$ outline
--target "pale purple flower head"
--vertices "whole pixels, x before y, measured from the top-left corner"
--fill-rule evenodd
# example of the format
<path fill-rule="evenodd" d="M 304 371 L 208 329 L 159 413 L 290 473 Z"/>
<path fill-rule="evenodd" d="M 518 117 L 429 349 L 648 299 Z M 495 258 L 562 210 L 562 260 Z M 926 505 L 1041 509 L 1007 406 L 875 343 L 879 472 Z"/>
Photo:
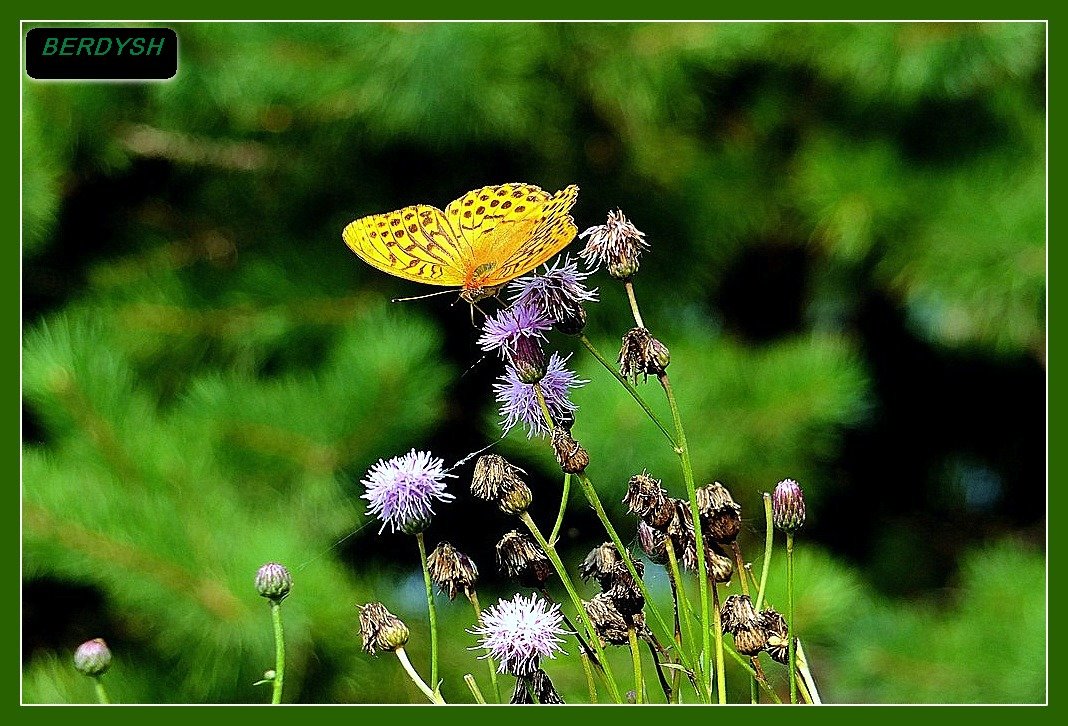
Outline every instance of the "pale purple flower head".
<path fill-rule="evenodd" d="M 537 670 L 539 658 L 555 658 L 556 652 L 564 652 L 560 645 L 564 641 L 559 637 L 570 632 L 561 628 L 562 617 L 558 604 L 550 604 L 533 594 L 527 599 L 517 593 L 512 600 L 502 600 L 482 612 L 481 625 L 469 631 L 481 636 L 480 647 L 488 652 L 481 657 L 492 657 L 498 661 L 498 672 L 522 676 L 530 676 Z"/>
<path fill-rule="evenodd" d="M 579 238 L 589 238 L 584 249 L 579 253 L 589 270 L 595 270 L 602 266 L 606 267 L 612 277 L 624 280 L 629 279 L 639 269 L 641 252 L 649 246 L 644 239 L 644 233 L 637 229 L 623 214 L 621 210 L 609 213 L 605 224 L 591 227 L 580 233 Z"/>
<path fill-rule="evenodd" d="M 523 382 L 514 368 L 509 365 L 494 387 L 502 418 L 501 424 L 505 434 L 521 422 L 526 428 L 528 438 L 538 435 L 548 435 L 551 431 L 544 417 L 534 386 Z M 544 376 L 539 383 L 548 409 L 555 423 L 569 419 L 577 408 L 569 399 L 570 390 L 588 383 L 564 366 L 570 355 L 562 359 L 555 351 L 549 359 Z"/>
<path fill-rule="evenodd" d="M 444 472 L 444 460 L 432 456 L 427 452 L 418 452 L 413 448 L 408 454 L 387 460 L 380 460 L 372 466 L 362 481 L 366 489 L 362 497 L 369 501 L 369 511 L 382 521 L 381 533 L 389 524 L 391 531 L 399 530 L 412 534 L 423 531 L 433 514 L 432 504 L 434 500 L 447 501 L 454 499 L 453 495 L 446 492 L 444 479 L 456 476 Z"/>
<path fill-rule="evenodd" d="M 493 317 L 487 317 L 483 326 L 483 332 L 478 342 L 484 351 L 498 349 L 503 359 L 515 353 L 520 339 L 544 338 L 543 332 L 552 329 L 553 322 L 544 312 L 534 305 L 518 303 L 502 309 Z"/>
<path fill-rule="evenodd" d="M 583 283 L 590 274 L 578 272 L 577 262 L 571 261 L 568 257 L 558 258 L 552 267 L 547 266 L 542 274 L 523 277 L 512 282 L 508 287 L 514 305 L 531 305 L 540 310 L 555 323 L 559 323 L 575 315 L 576 311 L 583 303 L 597 301 L 597 290 L 588 290 Z"/>

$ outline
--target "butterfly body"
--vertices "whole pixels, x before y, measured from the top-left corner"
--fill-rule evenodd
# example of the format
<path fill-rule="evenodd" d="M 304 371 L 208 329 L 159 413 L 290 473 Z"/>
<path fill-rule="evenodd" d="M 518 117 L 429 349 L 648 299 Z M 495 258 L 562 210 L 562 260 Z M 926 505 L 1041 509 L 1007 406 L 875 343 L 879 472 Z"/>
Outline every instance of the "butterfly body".
<path fill-rule="evenodd" d="M 514 183 L 476 189 L 453 201 L 443 211 L 428 205 L 413 205 L 390 213 L 372 215 L 355 220 L 344 229 L 343 238 L 349 248 L 367 263 L 387 273 L 424 284 L 460 287 L 460 298 L 470 303 L 494 295 L 504 284 L 544 263 L 574 239 L 578 229 L 569 213 L 577 198 L 578 186 L 571 185 L 553 196 L 533 185 Z"/>

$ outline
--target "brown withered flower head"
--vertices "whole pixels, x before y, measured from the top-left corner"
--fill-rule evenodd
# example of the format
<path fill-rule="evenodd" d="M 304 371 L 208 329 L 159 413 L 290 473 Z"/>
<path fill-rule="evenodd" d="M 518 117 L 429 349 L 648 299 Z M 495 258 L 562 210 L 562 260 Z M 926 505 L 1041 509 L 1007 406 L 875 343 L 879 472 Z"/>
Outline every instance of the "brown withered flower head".
<path fill-rule="evenodd" d="M 460 592 L 469 598 L 477 581 L 478 571 L 474 562 L 464 554 L 454 548 L 450 543 L 443 541 L 437 545 L 426 559 L 431 580 L 453 601 Z"/>
<path fill-rule="evenodd" d="M 558 462 L 563 472 L 571 474 L 581 474 L 589 464 L 589 454 L 571 435 L 569 430 L 558 424 L 553 430 L 551 436 L 551 442 Z"/>
<path fill-rule="evenodd" d="M 541 588 L 553 572 L 549 559 L 536 543 L 530 537 L 515 530 L 504 535 L 496 546 L 496 556 L 500 570 L 526 587 Z"/>
<path fill-rule="evenodd" d="M 604 594 L 608 595 L 625 618 L 631 618 L 640 614 L 644 608 L 645 600 L 640 588 L 624 562 L 621 560 L 612 567 L 608 577 L 602 583 Z M 634 560 L 633 564 L 639 577 L 644 574 L 644 564 L 639 560 Z"/>
<path fill-rule="evenodd" d="M 760 624 L 766 635 L 766 641 L 765 650 L 773 660 L 783 664 L 788 663 L 788 648 L 789 638 L 787 622 L 781 614 L 771 607 L 760 612 Z"/>
<path fill-rule="evenodd" d="M 660 529 L 666 527 L 675 512 L 675 505 L 667 496 L 660 480 L 653 478 L 646 470 L 629 479 L 627 492 L 623 500 L 630 513 L 634 514 L 653 527 Z"/>
<path fill-rule="evenodd" d="M 639 230 L 618 210 L 608 213 L 606 224 L 591 227 L 585 230 L 579 235 L 580 239 L 589 238 L 584 249 L 579 253 L 589 270 L 594 270 L 604 265 L 612 277 L 619 280 L 629 280 L 639 269 L 641 252 L 648 247 L 644 233 Z"/>
<path fill-rule="evenodd" d="M 378 650 L 393 651 L 403 647 L 409 640 L 409 629 L 401 620 L 388 611 L 381 602 L 372 602 L 358 607 L 359 613 L 360 632 L 363 642 L 363 648 L 368 654 L 375 655 Z"/>
<path fill-rule="evenodd" d="M 635 327 L 626 333 L 622 340 L 618 361 L 620 375 L 636 384 L 639 374 L 646 380 L 651 375 L 658 376 L 664 374 L 670 362 L 670 352 L 664 344 L 652 336 L 649 330 L 643 327 Z"/>
<path fill-rule="evenodd" d="M 502 456 L 495 454 L 487 454 L 478 458 L 475 464 L 471 484 L 471 491 L 473 495 L 484 500 L 496 502 L 500 495 L 500 490 L 505 481 L 511 478 L 518 478 L 519 474 L 524 472 L 510 463 Z"/>
<path fill-rule="evenodd" d="M 755 655 L 765 648 L 767 636 L 760 617 L 756 611 L 751 600 L 748 595 L 731 595 L 724 602 L 721 608 L 721 620 L 723 631 L 733 635 L 736 649 L 741 653 L 748 656 Z"/>
<path fill-rule="evenodd" d="M 626 620 L 616 607 L 611 598 L 605 593 L 599 593 L 588 601 L 583 601 L 583 606 L 593 625 L 597 635 L 603 642 L 615 645 L 629 644 L 628 625 Z"/>
<path fill-rule="evenodd" d="M 516 476 L 505 477 L 498 490 L 498 496 L 496 501 L 500 510 L 506 514 L 519 515 L 526 511 L 532 502 L 532 491 L 524 481 Z"/>
<path fill-rule="evenodd" d="M 735 541 L 741 528 L 741 507 L 736 503 L 728 490 L 718 482 L 697 489 L 695 493 L 702 524 L 702 532 L 718 544 L 729 544 Z"/>
<path fill-rule="evenodd" d="M 589 580 L 595 577 L 604 590 L 609 585 L 615 565 L 621 562 L 620 556 L 612 542 L 605 542 L 589 552 L 585 559 L 579 566 L 579 573 L 583 580 Z"/>

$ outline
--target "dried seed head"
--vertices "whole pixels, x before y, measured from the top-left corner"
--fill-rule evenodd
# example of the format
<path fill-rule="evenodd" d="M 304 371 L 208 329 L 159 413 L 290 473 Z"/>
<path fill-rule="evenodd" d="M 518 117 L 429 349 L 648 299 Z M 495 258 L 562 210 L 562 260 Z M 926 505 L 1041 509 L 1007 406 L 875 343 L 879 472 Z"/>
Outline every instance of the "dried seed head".
<path fill-rule="evenodd" d="M 734 639 L 735 649 L 740 653 L 747 656 L 755 656 L 761 651 L 765 649 L 767 642 L 767 636 L 765 631 L 757 625 L 740 627 L 734 634 Z"/>
<path fill-rule="evenodd" d="M 532 491 L 526 483 L 517 477 L 513 476 L 505 479 L 500 488 L 497 503 L 501 511 L 507 514 L 516 515 L 524 513 L 532 502 Z"/>
<path fill-rule="evenodd" d="M 625 618 L 630 618 L 642 612 L 645 604 L 645 600 L 640 588 L 635 581 L 625 563 L 621 560 L 612 567 L 608 577 L 602 583 L 605 592 L 612 600 L 616 607 Z M 644 575 L 644 564 L 639 560 L 635 560 L 633 564 L 639 576 Z"/>
<path fill-rule="evenodd" d="M 496 553 L 498 565 L 502 572 L 527 587 L 540 588 L 548 579 L 552 572 L 552 566 L 548 558 L 530 537 L 513 530 L 503 536 L 496 546 Z"/>
<path fill-rule="evenodd" d="M 788 626 L 784 617 L 774 609 L 768 608 L 760 612 L 760 623 L 766 635 L 766 642 L 765 649 L 773 660 L 785 664 L 788 660 L 788 645 L 789 641 Z"/>
<path fill-rule="evenodd" d="M 714 541 L 721 544 L 728 544 L 735 541 L 741 528 L 741 508 L 733 499 L 729 491 L 718 482 L 697 489 L 695 493 L 702 522 L 703 532 Z"/>
<path fill-rule="evenodd" d="M 706 548 L 706 569 L 709 579 L 718 583 L 728 583 L 731 579 L 733 572 L 733 563 L 730 558 L 716 552 L 710 548 Z"/>
<path fill-rule="evenodd" d="M 511 477 L 517 477 L 522 470 L 512 465 L 502 456 L 495 454 L 488 454 L 480 457 L 476 460 L 471 483 L 471 493 L 477 497 L 489 501 L 495 501 L 499 498 L 500 489 L 505 480 Z"/>
<path fill-rule="evenodd" d="M 579 567 L 579 574 L 585 581 L 595 577 L 601 585 L 603 589 L 607 587 L 615 565 L 622 561 L 612 542 L 606 542 L 591 550 Z"/>
<path fill-rule="evenodd" d="M 580 254 L 590 271 L 604 265 L 612 277 L 619 280 L 628 280 L 639 270 L 641 251 L 649 246 L 644 239 L 644 233 L 637 229 L 624 215 L 620 209 L 609 213 L 605 224 L 591 227 L 580 233 L 579 238 L 589 238 Z"/>
<path fill-rule="evenodd" d="M 652 527 L 644 521 L 639 521 L 637 530 L 639 545 L 652 562 L 661 565 L 668 563 L 667 546 L 667 536 L 662 532 Z"/>
<path fill-rule="evenodd" d="M 799 484 L 791 479 L 786 479 L 778 483 L 772 495 L 773 522 L 775 527 L 789 534 L 793 533 L 800 529 L 804 524 L 806 516 L 806 509 L 802 490 Z"/>
<path fill-rule="evenodd" d="M 521 676 L 517 677 L 515 689 L 510 701 L 511 704 L 532 704 L 537 703 L 547 705 L 565 704 L 563 700 L 557 691 L 546 673 L 540 667 L 530 676 Z"/>
<path fill-rule="evenodd" d="M 372 602 L 362 606 L 357 605 L 359 612 L 360 631 L 363 642 L 363 649 L 371 655 L 375 655 L 377 651 L 394 651 L 408 643 L 410 633 L 408 627 L 398 618 L 388 611 L 381 602 Z"/>
<path fill-rule="evenodd" d="M 449 543 L 443 541 L 431 552 L 427 559 L 427 565 L 431 579 L 437 584 L 441 592 L 445 593 L 453 601 L 459 592 L 469 597 L 477 581 L 478 573 L 476 565 L 469 557 L 457 550 Z"/>
<path fill-rule="evenodd" d="M 734 633 L 741 627 L 747 627 L 759 625 L 759 617 L 749 595 L 730 595 L 723 603 L 721 609 L 721 624 L 724 632 Z"/>
<path fill-rule="evenodd" d="M 650 525 L 657 528 L 665 527 L 670 521 L 675 511 L 674 503 L 668 497 L 660 481 L 650 476 L 648 472 L 644 471 L 629 480 L 627 493 L 622 502 L 628 506 L 628 511 L 636 515 Z"/>
<path fill-rule="evenodd" d="M 557 459 L 563 472 L 571 474 L 579 474 L 585 470 L 590 461 L 588 453 L 571 435 L 569 430 L 560 425 L 553 429 L 551 440 Z"/>
<path fill-rule="evenodd" d="M 634 327 L 623 336 L 618 359 L 619 370 L 622 377 L 630 379 L 636 384 L 640 374 L 647 381 L 648 373 L 646 356 L 649 344 L 652 339 L 651 333 L 645 327 Z"/>
<path fill-rule="evenodd" d="M 629 644 L 628 627 L 627 621 L 617 608 L 611 598 L 605 593 L 600 593 L 588 601 L 583 601 L 583 605 L 598 636 L 605 643 L 616 645 Z"/>
<path fill-rule="evenodd" d="M 290 572 L 283 565 L 276 563 L 267 563 L 260 567 L 255 576 L 255 586 L 258 593 L 276 603 L 281 602 L 289 593 L 292 587 L 292 578 Z"/>
<path fill-rule="evenodd" d="M 104 640 L 99 638 L 83 642 L 76 650 L 73 659 L 75 668 L 86 676 L 96 677 L 102 676 L 109 668 L 112 660 L 112 654 Z"/>

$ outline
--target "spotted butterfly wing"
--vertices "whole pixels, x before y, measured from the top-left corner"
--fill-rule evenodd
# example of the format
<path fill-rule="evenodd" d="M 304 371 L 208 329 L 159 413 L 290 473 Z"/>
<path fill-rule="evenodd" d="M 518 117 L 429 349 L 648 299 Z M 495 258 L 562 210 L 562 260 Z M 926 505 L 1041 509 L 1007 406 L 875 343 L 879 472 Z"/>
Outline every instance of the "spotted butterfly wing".
<path fill-rule="evenodd" d="M 343 231 L 343 238 L 349 248 L 367 263 L 381 270 L 399 277 L 432 285 L 462 286 L 471 255 L 469 245 L 456 236 L 441 210 L 428 205 L 414 205 L 394 212 L 367 216 L 350 223 Z"/>

